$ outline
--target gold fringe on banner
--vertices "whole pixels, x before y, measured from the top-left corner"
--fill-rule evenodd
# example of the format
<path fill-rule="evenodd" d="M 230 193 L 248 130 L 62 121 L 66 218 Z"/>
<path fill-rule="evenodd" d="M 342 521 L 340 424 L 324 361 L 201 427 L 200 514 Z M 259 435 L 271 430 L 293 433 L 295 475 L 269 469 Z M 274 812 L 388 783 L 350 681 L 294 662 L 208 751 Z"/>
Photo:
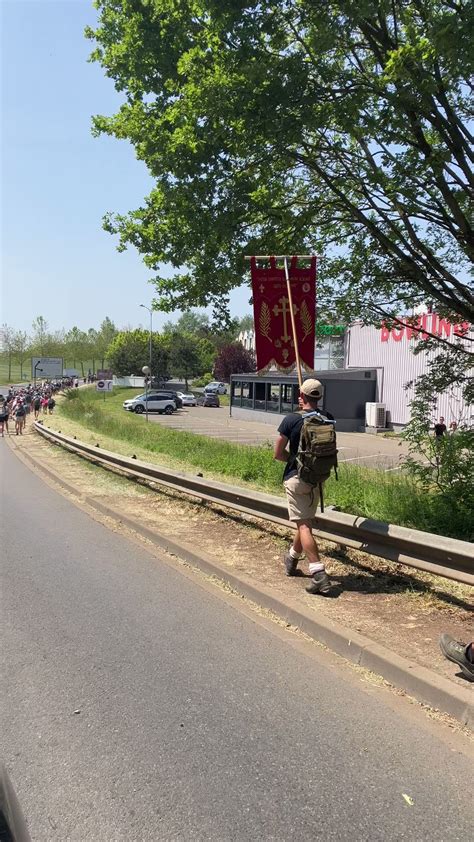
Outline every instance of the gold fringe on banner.
<path fill-rule="evenodd" d="M 296 367 L 294 362 L 289 366 L 285 367 L 277 363 L 275 359 L 269 361 L 267 366 L 262 369 L 257 370 L 257 374 L 260 376 L 264 376 L 269 373 L 272 366 L 276 368 L 279 372 L 286 374 L 294 373 L 296 377 L 297 375 Z M 314 373 L 314 369 L 310 367 L 303 361 L 301 361 L 302 366 L 307 373 Z"/>

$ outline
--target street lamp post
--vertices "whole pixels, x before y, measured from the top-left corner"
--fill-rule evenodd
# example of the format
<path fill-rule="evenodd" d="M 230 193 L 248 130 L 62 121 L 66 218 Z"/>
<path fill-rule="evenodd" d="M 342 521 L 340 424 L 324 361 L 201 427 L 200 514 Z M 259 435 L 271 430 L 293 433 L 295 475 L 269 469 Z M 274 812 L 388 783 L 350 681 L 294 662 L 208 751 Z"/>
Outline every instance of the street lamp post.
<path fill-rule="evenodd" d="M 41 362 L 41 360 L 38 360 L 35 365 L 34 368 L 34 386 L 36 390 L 37 369 Z M 41 371 L 43 371 L 43 369 L 38 369 Z"/>
<path fill-rule="evenodd" d="M 142 369 L 142 373 L 144 374 L 145 378 L 145 385 L 146 395 L 145 399 L 146 405 L 146 422 L 148 422 L 148 378 L 151 372 L 151 369 L 147 366 L 143 366 Z"/>
<path fill-rule="evenodd" d="M 153 329 L 152 324 L 153 309 L 144 304 L 140 304 L 140 307 L 147 309 L 150 315 L 149 343 L 149 361 L 150 375 L 151 377 L 152 365 L 152 333 Z"/>

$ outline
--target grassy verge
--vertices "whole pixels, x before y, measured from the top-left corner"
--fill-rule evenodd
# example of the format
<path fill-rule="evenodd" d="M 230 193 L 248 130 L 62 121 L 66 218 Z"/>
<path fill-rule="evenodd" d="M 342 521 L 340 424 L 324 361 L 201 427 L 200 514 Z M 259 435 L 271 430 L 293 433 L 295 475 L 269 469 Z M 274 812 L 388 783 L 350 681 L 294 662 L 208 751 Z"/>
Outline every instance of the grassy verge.
<path fill-rule="evenodd" d="M 191 433 L 169 429 L 159 424 L 144 424 L 143 418 L 123 412 L 122 401 L 136 394 L 138 390 L 120 389 L 105 398 L 91 389 L 69 392 L 58 407 L 59 415 L 84 429 L 108 438 L 102 445 L 110 449 L 128 450 L 150 461 L 205 472 L 206 476 L 212 476 L 282 495 L 282 465 L 273 460 L 271 448 L 267 446 L 253 447 L 226 442 Z M 427 494 L 405 475 L 386 474 L 376 470 L 344 464 L 339 468 L 339 482 L 333 476 L 325 485 L 325 500 L 328 505 L 335 505 L 345 512 L 399 524 L 405 526 L 470 540 L 469 525 L 457 516 L 455 506 L 449 508 L 444 500 L 434 494 Z"/>
<path fill-rule="evenodd" d="M 17 363 L 13 362 L 9 368 L 8 362 L 0 361 L 0 383 L 9 385 L 9 384 L 21 382 L 21 371 L 20 367 Z M 28 359 L 23 366 L 23 382 L 27 383 L 31 377 L 31 365 Z M 9 370 L 11 375 L 9 378 Z"/>

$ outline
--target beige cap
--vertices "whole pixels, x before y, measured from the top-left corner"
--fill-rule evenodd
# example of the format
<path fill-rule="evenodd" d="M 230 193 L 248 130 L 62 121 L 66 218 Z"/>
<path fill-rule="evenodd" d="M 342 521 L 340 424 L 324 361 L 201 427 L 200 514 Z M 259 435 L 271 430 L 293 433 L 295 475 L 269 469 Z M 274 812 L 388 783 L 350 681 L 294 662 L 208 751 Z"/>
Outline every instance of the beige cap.
<path fill-rule="evenodd" d="M 319 380 L 310 378 L 304 381 L 301 387 L 300 392 L 304 394 L 309 397 L 316 399 L 322 397 L 323 388 L 321 383 Z"/>

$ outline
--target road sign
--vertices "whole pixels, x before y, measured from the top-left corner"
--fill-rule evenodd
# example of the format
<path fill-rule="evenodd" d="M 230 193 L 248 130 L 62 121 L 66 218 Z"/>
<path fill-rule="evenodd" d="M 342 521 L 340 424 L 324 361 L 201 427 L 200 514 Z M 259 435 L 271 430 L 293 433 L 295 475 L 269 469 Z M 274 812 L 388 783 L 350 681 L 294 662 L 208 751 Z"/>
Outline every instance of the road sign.
<path fill-rule="evenodd" d="M 32 378 L 39 380 L 62 378 L 63 374 L 63 357 L 44 357 L 31 357 L 31 364 Z"/>
<path fill-rule="evenodd" d="M 113 381 L 111 380 L 98 380 L 96 384 L 96 390 L 100 392 L 112 391 L 113 389 Z"/>
<path fill-rule="evenodd" d="M 112 380 L 113 376 L 113 373 L 111 369 L 101 369 L 97 370 L 97 376 L 98 380 Z"/>

